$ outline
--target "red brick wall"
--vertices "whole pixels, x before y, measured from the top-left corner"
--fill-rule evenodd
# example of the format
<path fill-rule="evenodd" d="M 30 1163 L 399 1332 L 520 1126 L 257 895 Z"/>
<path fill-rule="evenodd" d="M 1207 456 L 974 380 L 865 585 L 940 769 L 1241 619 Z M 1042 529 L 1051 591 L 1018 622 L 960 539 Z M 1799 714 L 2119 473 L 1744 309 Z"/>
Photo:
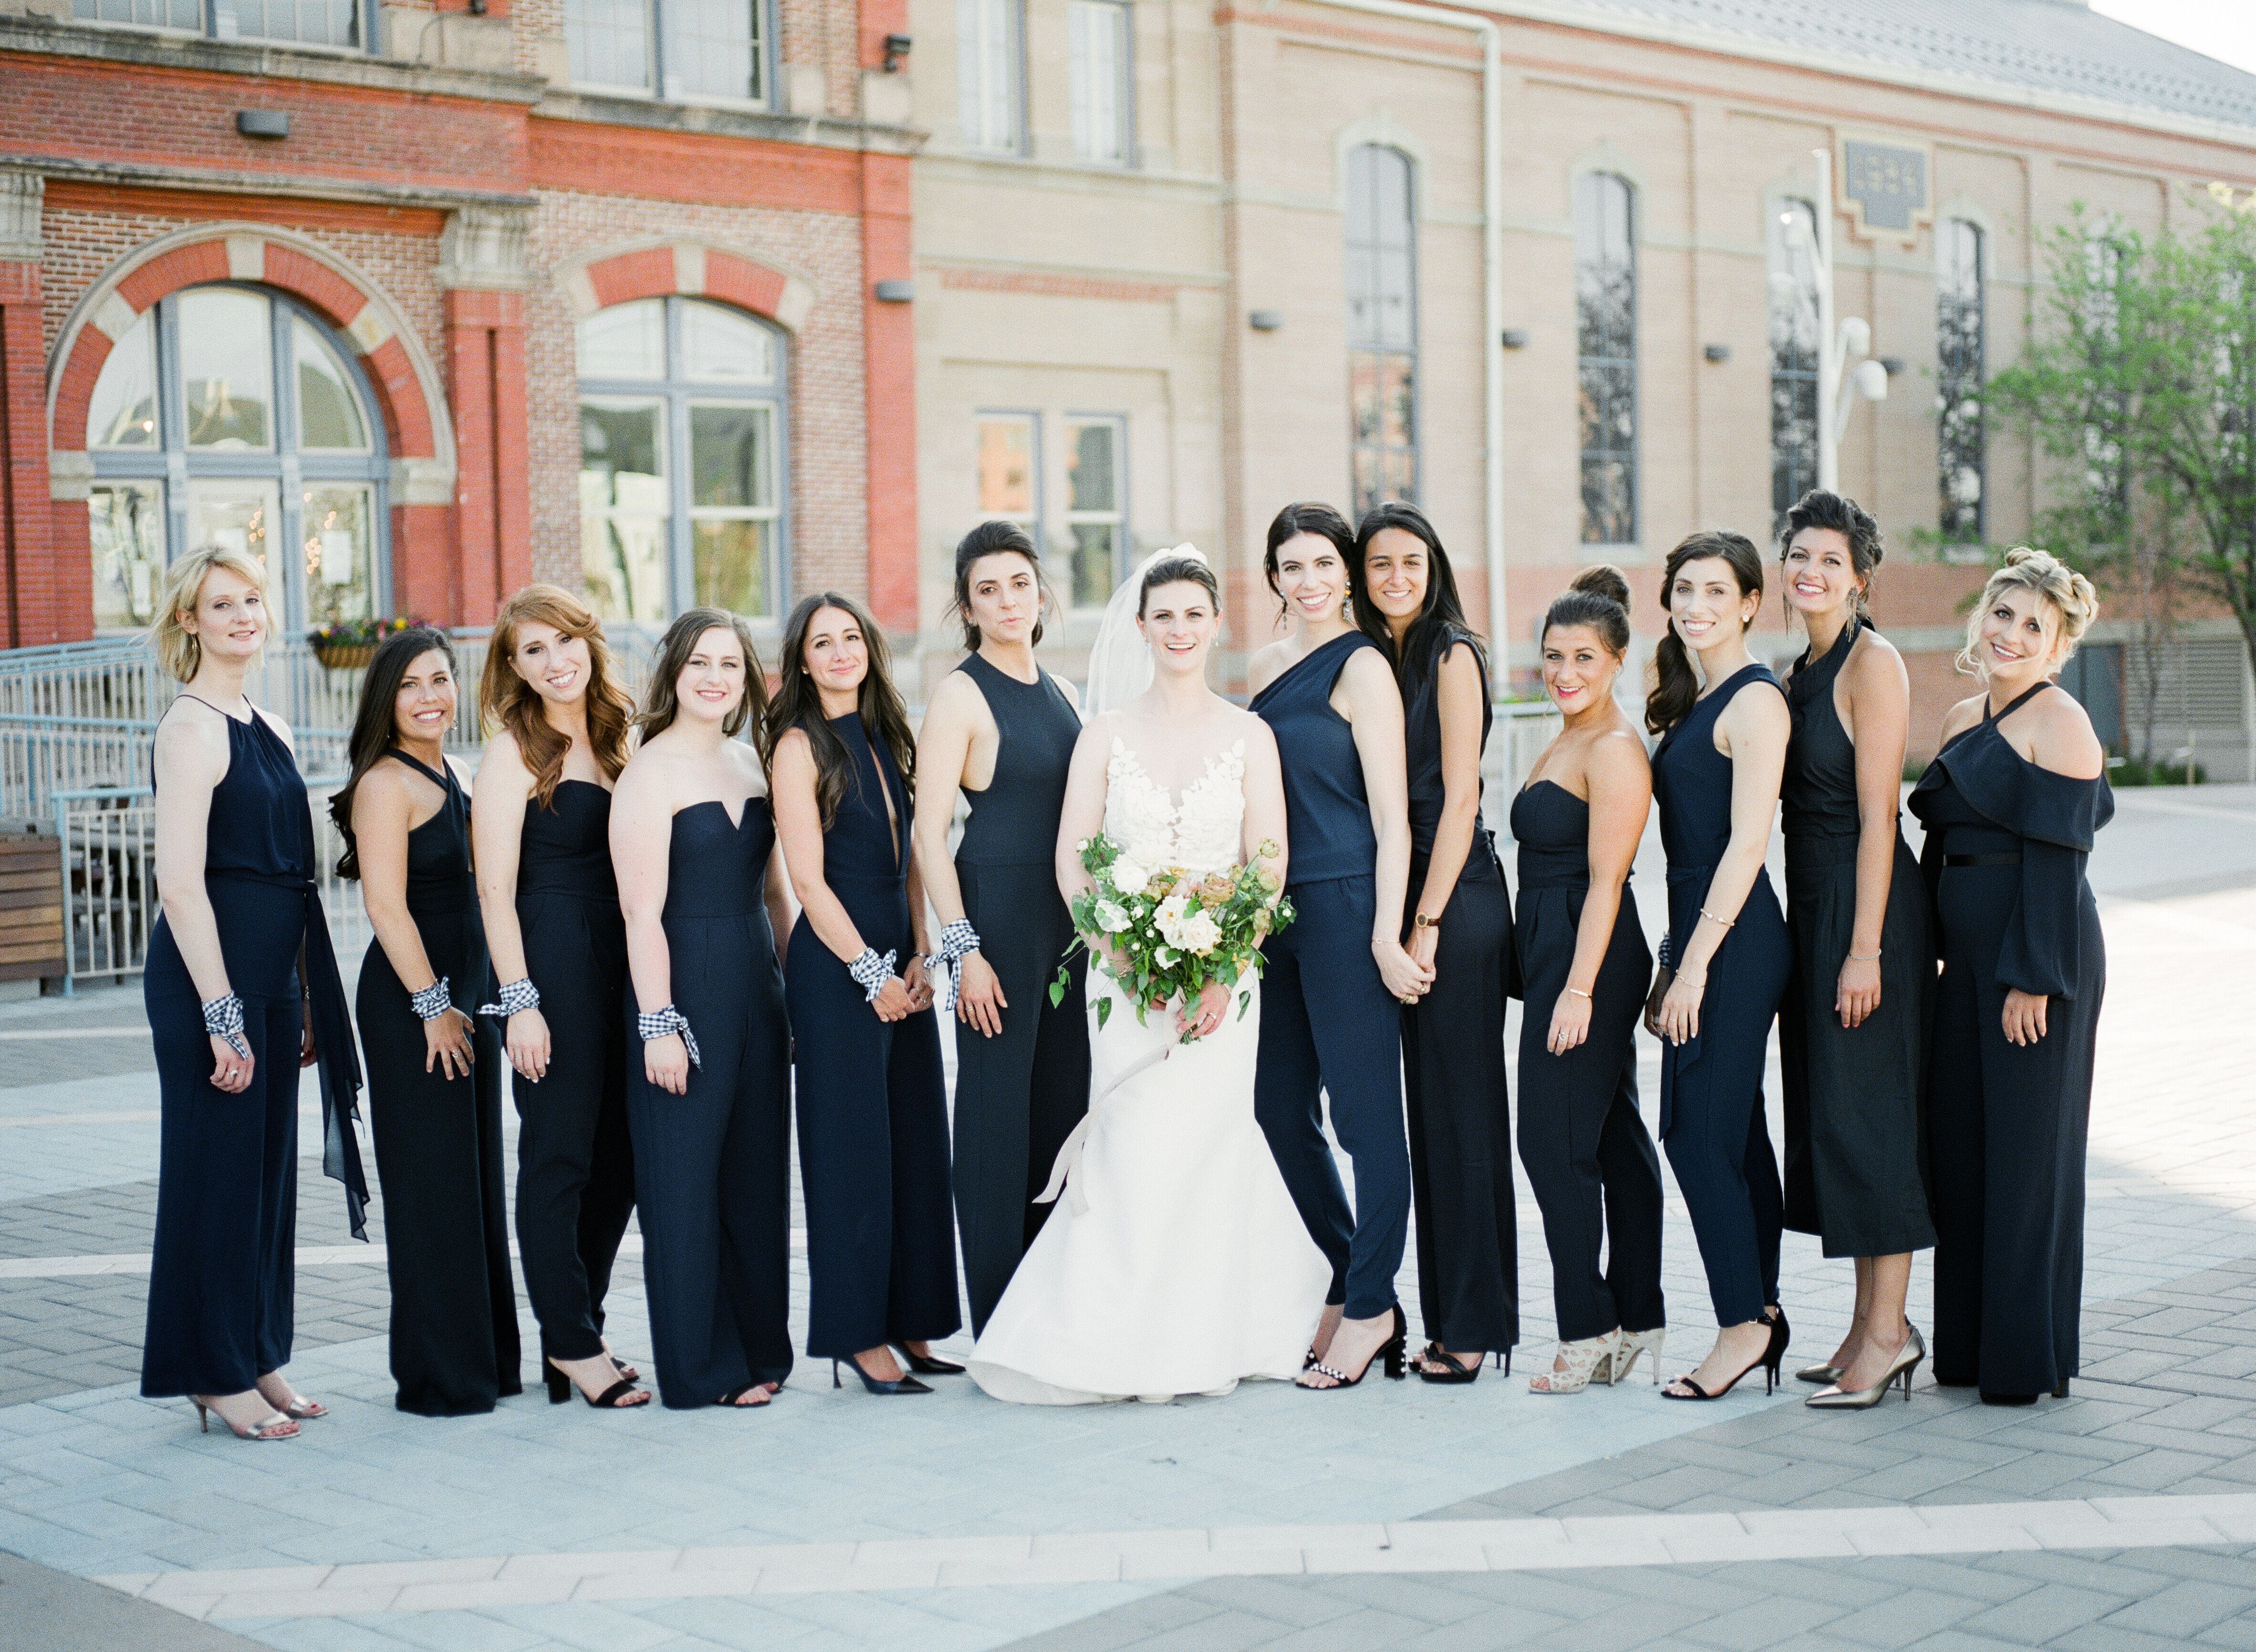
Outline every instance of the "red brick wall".
<path fill-rule="evenodd" d="M 798 274 L 814 288 L 814 304 L 789 347 L 792 586 L 795 590 L 834 587 L 861 596 L 868 593 L 862 245 L 859 222 L 854 214 L 687 203 L 542 188 L 534 224 L 532 262 L 543 272 L 639 240 L 678 237 L 737 249 L 767 265 Z M 528 296 L 526 346 L 532 562 L 535 576 L 577 585 L 580 554 L 577 481 L 579 457 L 574 310 L 563 288 L 545 276 Z"/>

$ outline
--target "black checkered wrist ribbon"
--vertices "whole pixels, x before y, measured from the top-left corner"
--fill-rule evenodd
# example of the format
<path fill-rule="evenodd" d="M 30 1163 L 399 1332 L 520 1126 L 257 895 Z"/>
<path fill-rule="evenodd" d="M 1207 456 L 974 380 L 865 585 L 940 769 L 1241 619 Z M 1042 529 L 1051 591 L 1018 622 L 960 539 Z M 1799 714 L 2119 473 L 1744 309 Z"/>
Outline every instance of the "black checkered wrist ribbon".
<path fill-rule="evenodd" d="M 520 1012 L 538 1007 L 540 1001 L 539 992 L 528 976 L 502 985 L 498 990 L 497 1002 L 479 1006 L 479 1014 L 498 1016 L 505 1019 Z"/>
<path fill-rule="evenodd" d="M 874 948 L 865 947 L 864 950 L 849 966 L 850 976 L 865 989 L 865 1001 L 874 1002 L 887 981 L 894 977 L 897 950 L 890 950 L 880 956 Z"/>
<path fill-rule="evenodd" d="M 449 979 L 442 975 L 428 987 L 411 994 L 411 1006 L 419 1018 L 427 1022 L 441 1016 L 452 1006 Z"/>
<path fill-rule="evenodd" d="M 230 993 L 201 1003 L 204 1027 L 208 1034 L 223 1040 L 236 1055 L 247 1060 L 250 1058 L 250 1053 L 244 1037 L 245 1013 L 243 1001 L 238 995 Z"/>
<path fill-rule="evenodd" d="M 947 983 L 941 1007 L 944 1010 L 954 1009 L 960 992 L 961 962 L 963 957 L 982 949 L 979 935 L 967 919 L 960 919 L 946 923 L 939 936 L 939 950 L 932 956 L 931 962 L 947 966 Z"/>
<path fill-rule="evenodd" d="M 681 1038 L 692 1065 L 701 1070 L 701 1063 L 697 1045 L 687 1018 L 672 1003 L 655 1012 L 641 1013 L 638 1014 L 638 1033 L 645 1042 L 677 1033 Z"/>

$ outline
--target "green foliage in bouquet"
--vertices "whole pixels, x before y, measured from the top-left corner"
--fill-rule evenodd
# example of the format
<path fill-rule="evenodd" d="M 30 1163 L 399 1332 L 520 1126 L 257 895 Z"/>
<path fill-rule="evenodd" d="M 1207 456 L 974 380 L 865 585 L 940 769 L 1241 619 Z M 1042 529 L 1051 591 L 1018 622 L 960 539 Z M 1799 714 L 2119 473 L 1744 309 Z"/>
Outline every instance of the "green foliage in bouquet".
<path fill-rule="evenodd" d="M 1147 866 L 1125 855 L 1110 837 L 1099 833 L 1077 845 L 1092 885 L 1071 903 L 1077 935 L 1074 949 L 1088 952 L 1092 965 L 1113 979 L 1145 1025 L 1148 1010 L 1178 1000 L 1188 1004 L 1211 982 L 1236 988 L 1249 969 L 1258 975 L 1265 964 L 1258 944 L 1265 935 L 1294 921 L 1295 913 L 1270 861 L 1281 851 L 1271 840 L 1257 845 L 1255 859 L 1234 868 L 1200 875 L 1180 866 Z M 1070 981 L 1066 961 L 1049 989 L 1053 1006 L 1061 1002 Z M 1107 995 L 1096 1005 L 1100 1030 L 1108 1020 L 1112 1000 Z M 1237 993 L 1237 1014 L 1241 1020 L 1251 1003 L 1250 987 Z"/>

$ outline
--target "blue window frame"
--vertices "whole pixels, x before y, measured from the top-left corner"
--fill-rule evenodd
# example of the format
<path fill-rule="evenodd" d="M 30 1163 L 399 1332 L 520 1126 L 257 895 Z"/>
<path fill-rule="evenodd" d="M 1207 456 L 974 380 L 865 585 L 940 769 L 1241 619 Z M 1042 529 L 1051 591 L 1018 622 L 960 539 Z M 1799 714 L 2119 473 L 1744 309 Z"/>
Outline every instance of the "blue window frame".
<path fill-rule="evenodd" d="M 182 289 L 145 311 L 106 358 L 89 403 L 88 444 L 95 478 L 89 501 L 97 625 L 145 625 L 166 561 L 215 542 L 250 552 L 279 574 L 274 589 L 286 630 L 384 614 L 389 599 L 388 442 L 358 358 L 317 315 L 286 295 L 260 286 L 222 282 Z M 276 545 L 299 547 L 300 554 L 269 556 Z"/>

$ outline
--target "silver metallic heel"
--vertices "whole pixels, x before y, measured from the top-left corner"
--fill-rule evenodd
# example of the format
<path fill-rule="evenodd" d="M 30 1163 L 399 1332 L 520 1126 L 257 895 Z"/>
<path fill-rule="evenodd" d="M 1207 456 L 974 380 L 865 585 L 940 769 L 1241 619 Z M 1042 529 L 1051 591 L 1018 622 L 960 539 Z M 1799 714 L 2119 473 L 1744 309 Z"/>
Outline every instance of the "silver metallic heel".
<path fill-rule="evenodd" d="M 1814 1409 L 1862 1409 L 1874 1407 L 1900 1383 L 1906 1402 L 1909 1401 L 1914 1373 L 1928 1352 L 1921 1335 L 1915 1326 L 1907 1326 L 1905 1342 L 1882 1379 L 1870 1388 L 1849 1393 L 1833 1386 L 1807 1398 L 1805 1404 Z"/>

